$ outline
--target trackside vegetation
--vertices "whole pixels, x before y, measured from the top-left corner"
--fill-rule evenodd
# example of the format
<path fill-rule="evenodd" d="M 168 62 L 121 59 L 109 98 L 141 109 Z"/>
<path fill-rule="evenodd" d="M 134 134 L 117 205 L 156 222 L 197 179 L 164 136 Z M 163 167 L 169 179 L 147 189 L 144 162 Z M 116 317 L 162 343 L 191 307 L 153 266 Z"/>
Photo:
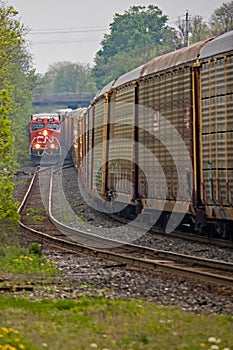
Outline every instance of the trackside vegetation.
<path fill-rule="evenodd" d="M 28 124 L 28 116 L 30 112 L 32 104 L 32 88 L 35 81 L 35 76 L 33 71 L 30 67 L 30 57 L 27 53 L 24 37 L 25 30 L 17 18 L 17 11 L 11 6 L 7 6 L 4 2 L 0 0 L 0 222 L 17 222 L 18 218 L 17 211 L 17 206 L 14 200 L 13 193 L 12 177 L 14 172 L 18 167 L 28 147 L 28 142 L 26 125 Z"/>
<path fill-rule="evenodd" d="M 81 297 L 74 300 L 45 300 L 31 301 L 27 298 L 20 298 L 0 295 L 0 349 L 24 349 L 37 350 L 41 349 L 60 350 L 86 350 L 90 349 L 113 350 L 158 350 L 175 350 L 222 349 L 226 350 L 232 349 L 233 339 L 232 329 L 233 323 L 232 316 L 197 315 L 190 313 L 186 313 L 176 308 L 159 307 L 150 302 L 146 303 L 136 300 L 109 300 L 99 297 L 94 298 Z M 7 344 L 12 347 L 3 347 Z"/>
<path fill-rule="evenodd" d="M 43 349 L 58 350 L 86 350 L 90 349 L 113 350 L 153 350 L 157 349 L 168 350 L 182 349 L 191 350 L 205 349 L 220 350 L 233 350 L 233 317 L 229 315 L 197 314 L 186 312 L 178 308 L 158 306 L 151 302 L 145 302 L 138 300 L 107 299 L 99 296 L 98 290 L 93 289 L 92 297 L 81 296 L 74 299 L 54 298 L 44 297 L 39 291 L 42 283 L 44 289 L 51 291 L 56 287 L 55 280 L 64 283 L 59 276 L 60 272 L 52 261 L 48 261 L 42 254 L 40 245 L 33 243 L 27 248 L 13 247 L 6 244 L 0 248 L 0 349 L 9 350 L 39 350 Z M 17 297 L 17 289 L 25 285 L 25 291 Z M 34 286 L 34 293 L 27 289 L 28 285 Z M 9 284 L 13 286 L 8 292 L 4 292 Z"/>
<path fill-rule="evenodd" d="M 25 248 L 9 245 L 11 246 L 6 246 L 0 247 L 0 262 L 1 266 L 0 268 L 0 272 L 7 273 L 23 274 L 26 273 L 27 275 L 34 274 L 38 274 L 48 276 L 57 274 L 56 265 L 51 261 L 45 259 L 42 254 L 40 248 L 39 244 L 32 244 L 29 248 Z"/>

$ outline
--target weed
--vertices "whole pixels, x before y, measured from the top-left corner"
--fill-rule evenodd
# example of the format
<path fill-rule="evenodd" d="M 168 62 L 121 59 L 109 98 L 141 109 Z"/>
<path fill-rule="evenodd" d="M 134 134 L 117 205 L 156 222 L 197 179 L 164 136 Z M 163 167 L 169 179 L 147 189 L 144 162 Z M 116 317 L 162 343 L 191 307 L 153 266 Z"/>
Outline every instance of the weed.
<path fill-rule="evenodd" d="M 30 222 L 42 222 L 43 220 L 42 216 L 41 215 L 42 211 L 37 209 L 28 208 L 26 214 L 27 216 L 30 220 Z"/>
<path fill-rule="evenodd" d="M 11 246 L 1 248 L 0 261 L 0 271 L 15 273 L 43 273 L 49 276 L 50 275 L 57 274 L 57 270 L 54 262 L 48 260 L 40 254 L 39 248 L 36 243 L 31 250 L 36 251 L 36 255 L 28 250 L 30 249 Z"/>
<path fill-rule="evenodd" d="M 32 243 L 29 247 L 29 254 L 35 255 L 41 257 L 42 255 L 42 250 L 41 245 L 35 242 L 36 243 Z"/>

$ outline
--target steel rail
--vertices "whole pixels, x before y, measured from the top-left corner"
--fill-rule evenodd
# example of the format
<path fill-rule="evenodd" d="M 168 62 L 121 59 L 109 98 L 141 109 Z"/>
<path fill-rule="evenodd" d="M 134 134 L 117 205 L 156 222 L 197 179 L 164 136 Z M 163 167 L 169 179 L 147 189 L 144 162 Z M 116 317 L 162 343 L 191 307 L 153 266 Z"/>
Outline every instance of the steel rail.
<path fill-rule="evenodd" d="M 216 238 L 212 238 L 208 236 L 202 236 L 194 233 L 188 232 L 189 233 L 176 230 L 173 230 L 175 231 L 168 233 L 170 234 L 165 233 L 163 229 L 155 226 L 150 229 L 150 233 L 151 232 L 155 234 L 158 234 L 162 235 L 166 237 L 173 237 L 187 240 L 192 241 L 209 244 L 225 248 L 232 248 L 233 250 L 233 242 L 229 240 L 225 240 Z M 127 219 L 111 213 L 112 214 L 108 214 L 110 217 L 117 221 L 123 223 L 127 223 L 131 221 Z"/>
<path fill-rule="evenodd" d="M 33 175 L 27 190 L 25 195 L 24 196 L 22 202 L 21 202 L 17 211 L 18 214 L 21 214 L 24 207 L 27 201 L 32 189 L 33 184 L 34 184 L 37 173 L 39 169 L 38 167 L 37 167 Z"/>
<path fill-rule="evenodd" d="M 166 273 L 174 274 L 199 280 L 203 280 L 226 286 L 233 287 L 233 276 L 223 276 L 221 272 L 217 274 L 199 270 L 195 267 L 198 266 L 204 268 L 213 268 L 224 271 L 226 270 L 232 272 L 233 270 L 233 264 L 214 260 L 202 259 L 196 257 L 156 250 L 140 246 L 112 240 L 95 235 L 80 229 L 75 229 L 62 223 L 55 218 L 52 212 L 53 180 L 53 171 L 51 171 L 50 178 L 49 203 L 48 213 L 49 219 L 56 227 L 67 235 L 67 237 L 73 238 L 74 235 L 88 240 L 93 239 L 102 244 L 107 244 L 108 250 L 92 247 L 72 241 L 55 237 L 43 232 L 31 228 L 20 221 L 20 225 L 24 228 L 39 236 L 42 240 L 58 246 L 73 252 L 79 252 L 92 255 L 98 258 L 102 258 L 106 259 L 130 266 L 135 268 L 144 269 L 151 271 L 160 271 Z M 25 205 L 32 189 L 38 170 L 32 179 L 28 190 L 22 202 L 20 213 Z M 116 242 L 123 246 L 119 248 L 125 250 L 124 254 L 115 252 L 113 246 L 110 250 L 111 243 L 115 247 Z M 133 251 L 140 254 L 146 255 L 146 258 L 131 256 L 129 254 L 133 255 Z M 190 266 L 184 266 L 184 264 L 189 264 Z"/>

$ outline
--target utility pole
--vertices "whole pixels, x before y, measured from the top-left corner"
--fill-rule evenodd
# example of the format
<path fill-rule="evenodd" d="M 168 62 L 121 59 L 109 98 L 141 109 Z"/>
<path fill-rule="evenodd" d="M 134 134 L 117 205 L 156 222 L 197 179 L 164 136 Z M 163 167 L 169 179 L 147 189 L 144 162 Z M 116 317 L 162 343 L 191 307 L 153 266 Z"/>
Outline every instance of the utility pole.
<path fill-rule="evenodd" d="M 186 11 L 185 20 L 185 46 L 188 46 L 189 44 L 189 17 L 188 10 Z"/>

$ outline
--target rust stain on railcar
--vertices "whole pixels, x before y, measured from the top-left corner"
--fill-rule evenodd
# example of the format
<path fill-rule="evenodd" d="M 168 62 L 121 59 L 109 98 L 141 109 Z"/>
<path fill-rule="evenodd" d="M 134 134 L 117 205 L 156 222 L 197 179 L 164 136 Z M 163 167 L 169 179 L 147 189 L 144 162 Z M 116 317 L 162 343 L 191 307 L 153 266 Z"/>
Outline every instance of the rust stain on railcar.
<path fill-rule="evenodd" d="M 170 53 L 165 54 L 161 56 L 157 57 L 146 63 L 142 69 L 141 76 L 145 76 L 148 75 L 178 66 L 187 63 L 197 60 L 199 56 L 200 52 L 200 51 L 205 44 L 212 39 L 207 39 L 189 46 Z"/>

